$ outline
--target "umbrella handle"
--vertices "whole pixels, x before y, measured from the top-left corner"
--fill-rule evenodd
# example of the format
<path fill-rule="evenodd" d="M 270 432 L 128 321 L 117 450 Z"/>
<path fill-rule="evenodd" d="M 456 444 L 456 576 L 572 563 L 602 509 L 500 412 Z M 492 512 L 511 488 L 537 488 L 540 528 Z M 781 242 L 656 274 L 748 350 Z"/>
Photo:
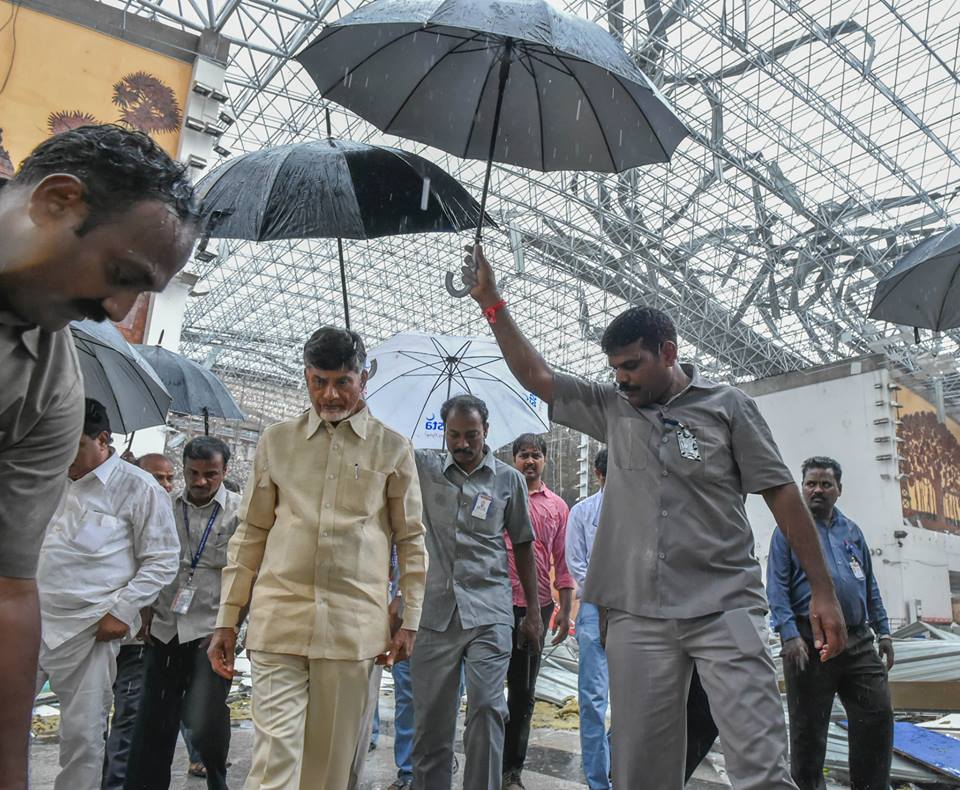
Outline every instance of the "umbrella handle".
<path fill-rule="evenodd" d="M 446 289 L 450 295 L 456 298 L 463 298 L 469 295 L 475 283 L 472 283 L 464 281 L 464 285 L 459 288 L 455 286 L 455 274 L 449 271 L 445 274 L 445 285 Z"/>

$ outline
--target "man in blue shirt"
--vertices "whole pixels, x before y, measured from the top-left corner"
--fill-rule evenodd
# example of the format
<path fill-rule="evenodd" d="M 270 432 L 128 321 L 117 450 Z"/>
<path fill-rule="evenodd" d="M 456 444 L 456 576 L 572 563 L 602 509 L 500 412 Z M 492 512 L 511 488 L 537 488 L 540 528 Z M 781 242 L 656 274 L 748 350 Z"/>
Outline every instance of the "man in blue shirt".
<path fill-rule="evenodd" d="M 808 617 L 810 590 L 807 578 L 779 528 L 774 531 L 768 561 L 767 587 L 772 627 L 780 633 L 789 712 L 792 775 L 800 790 L 816 790 L 821 787 L 829 721 L 834 697 L 838 693 L 849 720 L 849 770 L 854 790 L 888 790 L 892 755 L 893 715 L 886 672 L 895 664 L 887 617 L 873 570 L 870 553 L 861 529 L 834 506 L 842 491 L 840 463 L 828 457 L 814 457 L 804 461 L 802 492 L 815 521 L 825 557 L 848 628 L 847 649 L 831 662 L 811 660 L 813 640 Z M 878 648 L 874 649 L 874 634 L 879 637 Z"/>

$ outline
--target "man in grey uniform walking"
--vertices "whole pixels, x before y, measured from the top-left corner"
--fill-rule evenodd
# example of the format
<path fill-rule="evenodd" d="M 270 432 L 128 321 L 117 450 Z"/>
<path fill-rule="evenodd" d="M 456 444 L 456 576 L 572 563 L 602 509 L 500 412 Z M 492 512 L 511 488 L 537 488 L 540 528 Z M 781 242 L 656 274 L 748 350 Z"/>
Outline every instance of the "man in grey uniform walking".
<path fill-rule="evenodd" d="M 417 450 L 416 457 L 423 503 L 429 565 L 416 652 L 411 659 L 414 712 L 414 790 L 451 790 L 455 724 L 460 703 L 461 670 L 466 680 L 467 710 L 464 738 L 466 756 L 462 790 L 500 790 L 507 706 L 502 692 L 511 656 L 514 616 L 505 532 L 512 542 L 518 575 L 528 600 L 537 600 L 537 580 L 533 547 L 534 533 L 529 519 L 526 482 L 516 469 L 495 458 L 486 444 L 488 408 L 479 398 L 463 395 L 448 400 L 441 408 L 447 453 Z M 539 652 L 542 627 L 539 608 L 529 607 L 518 628 L 518 643 L 526 643 L 532 652 Z"/>
<path fill-rule="evenodd" d="M 812 622 L 819 660 L 826 660 L 844 649 L 846 630 L 811 517 L 755 403 L 738 389 L 704 380 L 693 365 L 679 365 L 676 330 L 668 315 L 652 308 L 632 307 L 616 318 L 603 333 L 602 346 L 617 383 L 600 385 L 553 371 L 520 332 L 497 291 L 493 272 L 480 251 L 469 248 L 463 275 L 475 282 L 471 294 L 484 311 L 512 372 L 524 386 L 550 404 L 552 419 L 607 443 L 610 454 L 601 520 L 585 583 L 584 600 L 610 610 L 607 650 L 613 706 L 612 770 L 614 787 L 680 790 L 684 784 L 685 704 L 694 664 L 706 689 L 725 750 L 727 769 L 736 790 L 795 790 L 788 769 L 785 724 L 765 627 L 766 600 L 743 502 L 747 493 L 762 493 L 810 581 Z"/>

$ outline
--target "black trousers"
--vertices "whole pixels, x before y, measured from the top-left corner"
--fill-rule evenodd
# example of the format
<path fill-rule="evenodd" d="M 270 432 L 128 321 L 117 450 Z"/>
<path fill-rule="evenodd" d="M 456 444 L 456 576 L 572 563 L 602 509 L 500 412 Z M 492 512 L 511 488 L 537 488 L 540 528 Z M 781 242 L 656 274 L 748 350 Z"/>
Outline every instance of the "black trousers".
<path fill-rule="evenodd" d="M 113 688 L 114 708 L 105 750 L 105 760 L 102 784 L 102 790 L 122 790 L 127 772 L 128 757 L 142 691 L 145 647 L 141 644 L 122 645 L 117 658 L 117 672 Z"/>
<path fill-rule="evenodd" d="M 535 688 L 540 666 L 540 654 L 518 645 L 518 631 L 519 625 L 526 612 L 526 607 L 514 607 L 515 622 L 513 632 L 513 647 L 507 673 L 507 702 L 509 718 L 505 728 L 503 762 L 503 773 L 522 771 L 525 762 L 535 701 Z M 541 648 L 544 644 L 554 606 L 552 602 L 540 609 L 543 626 L 540 642 Z"/>
<path fill-rule="evenodd" d="M 800 623 L 800 630 L 807 642 L 811 657 L 806 669 L 799 673 L 791 666 L 784 666 L 790 726 L 791 772 L 799 790 L 818 790 L 823 787 L 823 770 L 833 698 L 838 694 L 847 714 L 849 725 L 849 766 L 852 790 L 889 790 L 893 735 L 893 713 L 885 668 L 874 646 L 872 632 L 865 626 L 849 629 L 847 649 L 840 655 L 824 663 L 820 662 L 814 650 L 808 624 Z"/>
<path fill-rule="evenodd" d="M 207 787 L 211 790 L 226 790 L 226 766 L 230 740 L 230 718 L 226 701 L 231 683 L 213 672 L 206 653 L 206 640 L 195 640 L 181 645 L 176 637 L 168 644 L 155 642 L 146 649 L 144 687 L 131 747 L 125 790 L 168 790 L 173 759 L 182 716 L 190 730 L 192 742 L 200 755 L 207 772 Z"/>
<path fill-rule="evenodd" d="M 685 767 L 685 782 L 689 780 L 696 769 L 710 750 L 718 735 L 718 730 L 712 717 L 708 699 L 694 666 L 686 707 L 687 723 L 687 747 Z"/>

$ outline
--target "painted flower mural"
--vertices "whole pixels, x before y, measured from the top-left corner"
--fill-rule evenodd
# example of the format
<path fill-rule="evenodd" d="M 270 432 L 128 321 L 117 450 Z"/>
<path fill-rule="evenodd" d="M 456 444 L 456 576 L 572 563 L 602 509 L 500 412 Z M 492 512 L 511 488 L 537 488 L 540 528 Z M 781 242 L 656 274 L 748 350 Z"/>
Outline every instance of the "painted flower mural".
<path fill-rule="evenodd" d="M 113 86 L 113 103 L 121 109 L 120 123 L 146 133 L 173 132 L 178 130 L 181 122 L 181 111 L 174 91 L 158 78 L 146 72 L 141 71 L 126 75 Z"/>

